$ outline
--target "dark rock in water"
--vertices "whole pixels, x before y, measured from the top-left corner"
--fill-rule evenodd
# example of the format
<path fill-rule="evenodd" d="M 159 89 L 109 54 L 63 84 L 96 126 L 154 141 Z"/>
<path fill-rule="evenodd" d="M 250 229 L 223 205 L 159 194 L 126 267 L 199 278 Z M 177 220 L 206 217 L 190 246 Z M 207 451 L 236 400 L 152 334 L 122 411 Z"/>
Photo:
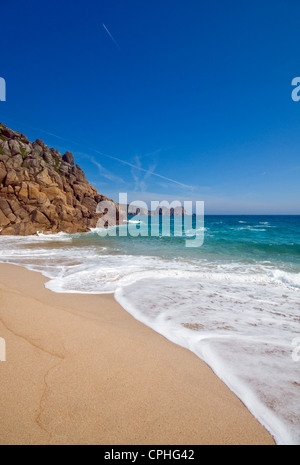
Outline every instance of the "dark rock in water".
<path fill-rule="evenodd" d="M 105 214 L 96 207 L 101 200 L 112 201 L 99 193 L 86 179 L 85 175 L 79 165 L 74 166 L 74 157 L 71 152 L 67 152 L 62 156 L 57 150 L 47 147 L 42 140 L 38 139 L 32 143 L 22 134 L 9 128 L 0 123 L 0 235 L 31 235 L 40 232 L 56 233 L 61 231 L 69 233 L 86 232 L 97 225 L 98 220 Z M 116 222 L 119 217 L 119 206 L 115 204 L 116 211 Z"/>
<path fill-rule="evenodd" d="M 176 208 L 171 208 L 164 206 L 158 206 L 155 211 L 150 212 L 150 214 L 155 215 L 163 216 L 165 215 L 169 216 L 169 215 L 173 216 L 174 215 L 187 215 L 189 214 L 185 211 L 184 207 L 178 206 L 174 207 Z"/>

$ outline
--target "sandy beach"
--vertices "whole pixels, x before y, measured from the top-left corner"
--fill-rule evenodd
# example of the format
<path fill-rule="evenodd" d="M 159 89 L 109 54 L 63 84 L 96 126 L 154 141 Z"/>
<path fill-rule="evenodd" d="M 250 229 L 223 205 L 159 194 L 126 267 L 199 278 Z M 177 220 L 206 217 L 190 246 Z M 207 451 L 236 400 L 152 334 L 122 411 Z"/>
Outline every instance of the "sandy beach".
<path fill-rule="evenodd" d="M 274 444 L 273 439 L 242 403 L 212 371 L 208 366 L 192 353 L 174 344 L 134 319 L 114 299 L 113 295 L 58 294 L 45 289 L 44 284 L 47 280 L 40 274 L 12 265 L 0 264 L 0 336 L 6 340 L 6 362 L 0 362 L 0 444 L 103 444 L 107 445 L 170 444 Z"/>

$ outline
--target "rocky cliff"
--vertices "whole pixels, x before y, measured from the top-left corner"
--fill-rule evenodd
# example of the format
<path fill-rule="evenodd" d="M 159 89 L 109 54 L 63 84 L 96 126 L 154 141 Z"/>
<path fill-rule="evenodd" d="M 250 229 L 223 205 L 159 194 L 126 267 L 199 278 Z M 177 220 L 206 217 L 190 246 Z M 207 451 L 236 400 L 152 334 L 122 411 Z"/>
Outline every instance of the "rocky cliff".
<path fill-rule="evenodd" d="M 85 232 L 96 226 L 98 220 L 104 213 L 96 213 L 98 202 L 108 199 L 102 195 L 87 181 L 84 173 L 79 166 L 74 164 L 74 157 L 69 151 L 62 155 L 56 150 L 45 145 L 43 141 L 38 139 L 32 143 L 24 135 L 10 129 L 0 123 L 0 235 L 28 235 L 40 232 L 49 232 L 56 233 L 62 231 L 70 233 Z"/>

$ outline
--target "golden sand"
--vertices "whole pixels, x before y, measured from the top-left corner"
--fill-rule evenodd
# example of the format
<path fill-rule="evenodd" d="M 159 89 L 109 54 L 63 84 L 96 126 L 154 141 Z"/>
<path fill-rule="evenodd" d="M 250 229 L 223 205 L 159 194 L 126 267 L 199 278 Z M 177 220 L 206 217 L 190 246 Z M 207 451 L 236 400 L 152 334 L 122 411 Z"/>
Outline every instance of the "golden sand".
<path fill-rule="evenodd" d="M 69 444 L 142 445 L 251 444 L 274 444 L 272 437 L 251 414 L 243 404 L 213 372 L 207 365 L 191 352 L 174 344 L 133 318 L 115 301 L 113 295 L 56 294 L 44 288 L 46 280 L 41 274 L 11 265 L 0 264 L 0 335 L 6 342 L 6 361 L 0 363 L 0 444 Z"/>

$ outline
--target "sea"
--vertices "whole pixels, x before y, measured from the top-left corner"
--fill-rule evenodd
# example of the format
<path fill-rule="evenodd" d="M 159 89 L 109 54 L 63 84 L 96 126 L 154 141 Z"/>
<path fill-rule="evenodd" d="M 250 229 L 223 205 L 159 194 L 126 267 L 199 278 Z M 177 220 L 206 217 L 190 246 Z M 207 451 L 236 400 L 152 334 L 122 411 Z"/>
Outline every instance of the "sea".
<path fill-rule="evenodd" d="M 151 235 L 152 225 L 148 216 L 129 217 L 127 224 L 107 229 L 107 235 L 96 228 L 89 233 L 44 235 L 22 237 L 0 236 L 0 262 L 18 265 L 40 272 L 49 279 L 45 286 L 50 290 L 61 293 L 112 293 L 123 308 L 135 318 L 173 342 L 190 350 L 207 363 L 273 436 L 277 444 L 300 444 L 300 216 L 220 216 L 206 215 L 200 228 L 204 241 L 200 247 L 186 247 L 187 239 L 193 231 L 182 228 L 180 236 L 176 221 L 171 217 L 170 235 L 165 235 L 161 229 L 156 236 Z M 136 234 L 124 234 L 129 225 Z M 197 229 L 196 221 L 192 226 Z"/>

